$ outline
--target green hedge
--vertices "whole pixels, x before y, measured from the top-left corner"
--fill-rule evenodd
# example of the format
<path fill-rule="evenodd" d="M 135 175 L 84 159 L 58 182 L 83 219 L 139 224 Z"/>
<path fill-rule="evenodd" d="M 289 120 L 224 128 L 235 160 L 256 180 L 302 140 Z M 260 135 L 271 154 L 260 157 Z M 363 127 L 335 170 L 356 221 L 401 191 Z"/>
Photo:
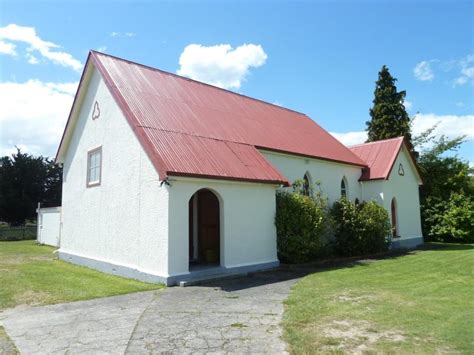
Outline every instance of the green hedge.
<path fill-rule="evenodd" d="M 31 240 L 35 240 L 37 237 L 37 226 L 20 226 L 16 227 L 0 226 L 0 241 L 10 241 Z"/>
<path fill-rule="evenodd" d="M 283 191 L 278 191 L 276 197 L 276 214 L 275 223 L 277 231 L 277 246 L 279 259 L 283 262 L 290 263 L 302 263 L 310 261 L 314 259 L 324 251 L 324 239 L 328 226 L 327 219 L 328 215 L 323 203 L 318 203 L 314 198 L 293 192 Z"/>
<path fill-rule="evenodd" d="M 294 184 L 292 192 L 286 190 L 278 191 L 276 197 L 276 212 L 275 223 L 277 231 L 277 246 L 279 260 L 285 263 L 303 263 L 334 256 L 351 256 L 372 254 L 388 250 L 391 241 L 389 216 L 386 210 L 374 202 L 365 202 L 357 205 L 343 198 L 335 202 L 332 208 L 328 207 L 327 199 L 322 197 L 321 191 L 314 193 L 315 189 L 310 189 L 309 196 L 304 195 L 308 190 L 301 189 L 301 184 Z"/>
<path fill-rule="evenodd" d="M 388 250 L 391 242 L 390 234 L 391 230 L 388 213 L 384 208 L 373 201 L 355 204 L 345 198 L 342 198 L 335 202 L 331 210 L 331 214 L 334 220 L 335 251 L 338 255 L 345 256 L 352 256 L 372 254 Z"/>

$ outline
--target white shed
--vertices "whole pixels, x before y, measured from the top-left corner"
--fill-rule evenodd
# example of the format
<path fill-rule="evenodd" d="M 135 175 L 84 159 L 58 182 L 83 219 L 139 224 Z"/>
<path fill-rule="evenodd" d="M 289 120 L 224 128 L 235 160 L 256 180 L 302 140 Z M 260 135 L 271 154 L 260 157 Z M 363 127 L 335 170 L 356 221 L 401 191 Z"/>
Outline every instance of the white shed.
<path fill-rule="evenodd" d="M 37 208 L 37 239 L 38 243 L 58 247 L 60 246 L 60 236 L 61 230 L 60 226 L 61 222 L 61 207 L 52 207 L 48 208 Z"/>

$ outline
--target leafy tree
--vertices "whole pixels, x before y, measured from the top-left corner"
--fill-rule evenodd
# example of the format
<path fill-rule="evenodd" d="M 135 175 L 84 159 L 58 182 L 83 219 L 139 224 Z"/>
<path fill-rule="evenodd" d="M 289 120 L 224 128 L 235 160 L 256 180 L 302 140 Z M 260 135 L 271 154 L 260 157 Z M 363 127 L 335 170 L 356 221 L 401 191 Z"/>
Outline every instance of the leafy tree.
<path fill-rule="evenodd" d="M 457 241 L 472 242 L 474 231 L 473 221 L 474 187 L 472 181 L 472 170 L 467 162 L 463 161 L 456 155 L 446 155 L 446 153 L 457 151 L 464 141 L 465 137 L 458 137 L 450 140 L 444 136 L 437 138 L 432 134 L 436 126 L 412 139 L 417 148 L 429 143 L 429 148 L 422 149 L 418 159 L 418 163 L 423 181 L 420 197 L 423 234 L 429 239 L 440 241 Z"/>
<path fill-rule="evenodd" d="M 35 217 L 37 204 L 39 202 L 46 206 L 56 206 L 61 204 L 61 193 L 62 169 L 52 161 L 41 156 L 37 157 L 22 152 L 17 147 L 17 152 L 10 157 L 7 156 L 0 158 L 0 219 L 14 225 L 19 225 L 24 224 L 25 220 L 30 219 Z"/>
<path fill-rule="evenodd" d="M 368 142 L 404 136 L 411 145 L 411 134 L 410 119 L 406 111 L 404 104 L 406 93 L 405 91 L 398 91 L 395 85 L 397 79 L 391 76 L 388 68 L 384 65 L 379 73 L 374 94 L 373 106 L 370 110 L 371 120 L 366 122 L 368 135 Z"/>
<path fill-rule="evenodd" d="M 428 226 L 429 238 L 438 241 L 474 243 L 474 199 L 463 193 L 453 192 L 447 200 L 436 197 L 428 196 L 425 201 L 424 208 L 425 224 Z"/>

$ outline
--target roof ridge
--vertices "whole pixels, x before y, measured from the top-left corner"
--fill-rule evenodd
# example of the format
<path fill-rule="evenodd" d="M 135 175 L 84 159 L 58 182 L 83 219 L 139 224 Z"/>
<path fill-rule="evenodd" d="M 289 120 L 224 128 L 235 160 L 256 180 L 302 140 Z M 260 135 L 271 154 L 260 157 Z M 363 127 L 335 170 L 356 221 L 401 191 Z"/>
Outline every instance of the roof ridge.
<path fill-rule="evenodd" d="M 349 149 L 361 146 L 369 145 L 374 144 L 378 144 L 390 141 L 397 140 L 402 140 L 405 138 L 402 136 L 398 137 L 397 137 L 380 140 L 369 142 L 357 144 L 349 146 L 348 147 Z"/>
<path fill-rule="evenodd" d="M 328 158 L 318 156 L 295 152 L 280 150 L 271 147 L 242 142 L 230 140 L 211 137 L 183 132 L 161 128 L 154 127 L 142 125 L 137 125 L 137 127 L 151 129 L 166 132 L 174 133 L 193 137 L 213 140 L 218 141 L 225 143 L 239 144 L 242 145 L 253 147 L 258 150 L 260 149 L 270 151 L 277 151 L 286 154 L 290 155 L 303 156 L 314 159 L 319 160 L 328 160 Z M 359 164 L 349 163 L 332 159 L 329 160 L 338 162 L 344 164 L 363 166 Z M 363 167 L 367 167 L 366 162 L 357 155 L 358 154 L 352 153 L 364 163 Z"/>
<path fill-rule="evenodd" d="M 246 95 L 226 89 L 210 84 L 200 81 L 186 77 L 161 69 L 144 64 L 133 61 L 123 58 L 91 49 L 90 52 L 94 54 L 97 54 L 112 58 L 135 65 L 137 65 L 151 70 L 160 72 L 164 74 L 173 76 L 182 79 L 193 82 L 226 92 L 232 94 L 233 94 L 252 100 L 266 104 L 272 106 L 276 108 L 282 109 L 309 117 L 305 113 L 292 109 L 271 103 L 267 101 Z"/>

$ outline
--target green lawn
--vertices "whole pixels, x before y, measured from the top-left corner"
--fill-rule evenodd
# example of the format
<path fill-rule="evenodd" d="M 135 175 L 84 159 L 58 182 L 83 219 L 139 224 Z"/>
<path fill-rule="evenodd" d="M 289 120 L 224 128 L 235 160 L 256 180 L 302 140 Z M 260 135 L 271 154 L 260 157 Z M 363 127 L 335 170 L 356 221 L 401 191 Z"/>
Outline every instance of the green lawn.
<path fill-rule="evenodd" d="M 286 303 L 284 318 L 285 338 L 289 342 L 292 353 L 343 353 L 347 352 L 422 353 L 458 352 L 468 354 L 474 353 L 474 245 L 433 245 L 432 250 L 421 250 L 402 256 L 332 268 L 322 269 L 306 277 L 294 287 Z"/>
<path fill-rule="evenodd" d="M 38 245 L 33 241 L 19 241 L 15 242 L 0 242 L 0 309 L 17 306 L 21 304 L 38 305 L 75 301 L 156 289 L 164 286 L 154 284 L 150 284 L 101 273 L 87 268 L 77 266 L 58 260 L 52 247 Z"/>

